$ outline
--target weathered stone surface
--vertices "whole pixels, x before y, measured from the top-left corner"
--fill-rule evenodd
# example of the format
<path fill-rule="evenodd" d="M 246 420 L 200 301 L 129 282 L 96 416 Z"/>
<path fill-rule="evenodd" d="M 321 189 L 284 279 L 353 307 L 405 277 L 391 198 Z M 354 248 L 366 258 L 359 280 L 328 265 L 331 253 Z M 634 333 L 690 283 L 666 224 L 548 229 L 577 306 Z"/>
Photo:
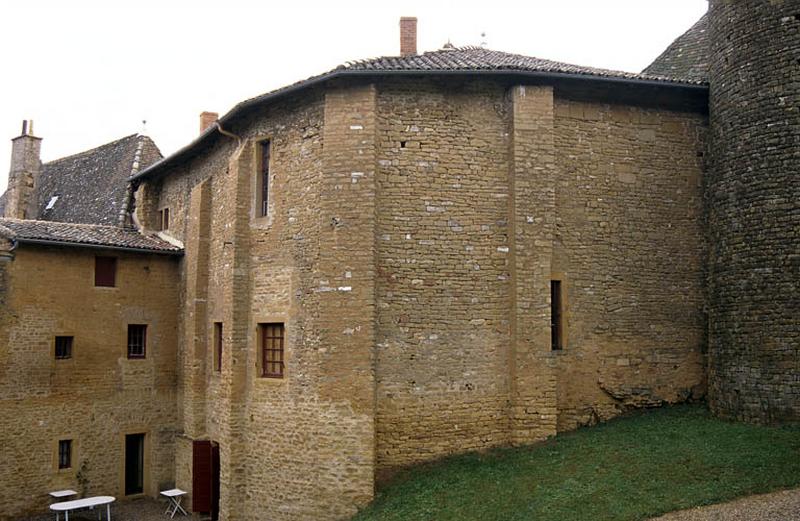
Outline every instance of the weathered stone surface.
<path fill-rule="evenodd" d="M 711 82 L 711 163 L 706 185 L 710 250 L 708 268 L 709 324 L 709 399 L 712 409 L 721 416 L 768 423 L 800 420 L 800 329 L 797 324 L 800 311 L 800 157 L 800 2 L 793 0 L 756 0 L 745 2 L 714 0 L 710 3 L 710 26 L 712 46 Z"/>
<path fill-rule="evenodd" d="M 0 504 L 4 506 L 0 518 L 47 509 L 47 492 L 68 487 L 86 494 L 124 496 L 123 453 L 125 433 L 145 433 L 145 494 L 153 495 L 174 481 L 174 450 L 177 427 L 176 378 L 176 353 L 177 261 L 168 256 L 118 253 L 117 288 L 94 288 L 94 250 L 21 246 L 8 256 L 0 254 L 0 290 L 3 302 L 0 318 L 0 423 L 4 455 L 0 460 Z M 127 359 L 127 327 L 128 323 L 148 323 L 147 358 L 140 360 Z M 59 470 L 56 462 L 59 439 L 73 439 L 72 468 Z M 73 334 L 72 359 L 54 359 L 54 336 Z"/>

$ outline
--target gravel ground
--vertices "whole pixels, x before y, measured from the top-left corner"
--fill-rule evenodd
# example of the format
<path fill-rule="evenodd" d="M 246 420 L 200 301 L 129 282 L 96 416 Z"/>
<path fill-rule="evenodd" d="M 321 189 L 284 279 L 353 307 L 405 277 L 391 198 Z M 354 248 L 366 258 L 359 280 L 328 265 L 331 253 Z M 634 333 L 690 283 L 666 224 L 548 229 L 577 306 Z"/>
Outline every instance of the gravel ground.
<path fill-rule="evenodd" d="M 116 501 L 111 504 L 111 513 L 112 521 L 169 521 L 169 516 L 165 514 L 166 500 L 162 501 L 149 498 L 142 498 L 132 500 Z M 97 521 L 97 510 L 87 510 L 70 515 L 70 521 Z M 48 513 L 16 521 L 55 521 L 54 513 Z M 185 517 L 178 513 L 172 521 L 184 520 L 189 521 L 192 517 Z M 102 521 L 106 521 L 105 516 L 106 508 L 103 506 L 99 507 L 102 512 Z M 63 513 L 59 519 L 64 520 Z"/>
<path fill-rule="evenodd" d="M 653 521 L 800 521 L 800 488 L 761 495 L 747 497 L 726 503 L 696 508 L 675 512 L 653 519 Z"/>

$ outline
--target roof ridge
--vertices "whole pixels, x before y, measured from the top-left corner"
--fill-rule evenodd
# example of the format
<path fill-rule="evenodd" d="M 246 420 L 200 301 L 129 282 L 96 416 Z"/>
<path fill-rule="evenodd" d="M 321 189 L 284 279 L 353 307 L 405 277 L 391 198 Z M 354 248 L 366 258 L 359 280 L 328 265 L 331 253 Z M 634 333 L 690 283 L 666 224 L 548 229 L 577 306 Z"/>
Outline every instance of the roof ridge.
<path fill-rule="evenodd" d="M 138 136 L 138 133 L 134 133 L 117 139 L 95 147 L 91 149 L 76 153 L 66 156 L 52 160 L 42 164 L 43 166 L 48 165 L 52 165 L 59 162 L 63 161 L 77 158 L 77 157 L 89 155 L 103 148 L 118 144 L 121 142 L 129 139 Z"/>

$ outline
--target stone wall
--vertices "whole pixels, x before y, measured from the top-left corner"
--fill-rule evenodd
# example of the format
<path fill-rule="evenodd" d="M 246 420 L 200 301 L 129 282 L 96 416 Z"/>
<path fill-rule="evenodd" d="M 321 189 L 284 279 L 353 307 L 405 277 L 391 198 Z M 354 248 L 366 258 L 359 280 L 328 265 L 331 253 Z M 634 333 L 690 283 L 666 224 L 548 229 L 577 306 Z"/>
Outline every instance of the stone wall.
<path fill-rule="evenodd" d="M 558 355 L 558 429 L 564 430 L 610 418 L 631 407 L 650 407 L 704 396 L 704 364 L 705 324 L 703 283 L 705 247 L 703 237 L 702 183 L 706 117 L 701 115 L 557 98 L 555 108 L 557 182 L 555 186 L 556 214 L 552 271 L 563 277 L 567 314 L 566 346 Z"/>
<path fill-rule="evenodd" d="M 702 221 L 700 184 L 705 115 L 574 100 L 550 86 L 511 86 L 502 82 L 405 80 L 377 85 L 340 84 L 256 112 L 227 129 L 240 139 L 221 136 L 195 157 L 141 188 L 143 220 L 157 208 L 172 208 L 171 235 L 185 242 L 179 393 L 182 430 L 177 455 L 178 486 L 191 489 L 191 442 L 202 438 L 220 443 L 221 452 L 221 516 L 225 519 L 258 519 L 268 512 L 275 519 L 342 519 L 371 499 L 375 473 L 457 452 L 534 441 L 635 408 L 696 398 L 703 394 Z M 286 376 L 282 379 L 261 378 L 258 323 L 283 322 L 286 328 Z M 565 284 L 567 305 L 566 347 L 561 353 L 550 350 L 550 280 L 556 276 Z M 257 144 L 265 138 L 272 142 L 269 216 L 256 217 Z M 223 322 L 222 370 L 213 369 L 212 323 Z"/>
<path fill-rule="evenodd" d="M 174 482 L 174 441 L 176 426 L 177 293 L 175 288 L 177 262 L 171 257 L 70 248 L 49 248 L 20 245 L 13 253 L 13 259 L 2 262 L 5 283 L 1 300 L 5 300 L 0 325 L 0 431 L 5 432 L 0 470 L 6 479 L 0 480 L 1 516 L 15 517 L 29 511 L 45 512 L 50 491 L 69 487 L 84 494 L 124 496 L 124 434 L 145 433 L 145 494 L 153 496 Z M 94 287 L 94 260 L 97 253 L 118 257 L 117 288 Z M 128 323 L 147 324 L 147 357 L 142 360 L 127 359 L 127 327 Z M 73 439 L 72 467 L 59 470 L 56 460 L 59 439 Z M 54 336 L 74 335 L 71 359 L 54 359 Z"/>
<path fill-rule="evenodd" d="M 800 303 L 798 296 L 800 276 L 800 184 L 797 177 L 800 170 L 800 82 L 798 76 L 800 53 L 800 9 L 796 0 L 754 0 L 746 2 L 711 0 L 709 13 L 712 48 L 710 80 L 711 142 L 712 161 L 706 186 L 710 248 L 708 281 L 709 303 L 709 402 L 713 411 L 724 417 L 768 423 L 800 420 L 800 359 L 798 355 Z"/>
<path fill-rule="evenodd" d="M 187 254 L 183 267 L 186 302 L 181 368 L 183 431 L 178 456 L 179 486 L 191 490 L 191 440 L 209 439 L 219 443 L 221 455 L 221 518 L 226 519 L 262 519 L 266 511 L 275 519 L 345 518 L 373 497 L 374 455 L 372 349 L 374 342 L 369 308 L 373 305 L 372 213 L 362 211 L 373 199 L 374 147 L 368 136 L 374 135 L 374 92 L 368 87 L 289 101 L 231 129 L 242 138 L 241 144 L 226 137 L 202 156 L 170 173 L 164 183 L 151 183 L 142 193 L 157 194 L 158 202 L 149 206 L 178 208 L 171 235 L 185 241 Z M 257 324 L 282 321 L 286 332 L 286 375 L 284 379 L 262 378 Z M 258 141 L 271 140 L 269 216 L 257 218 L 255 194 Z M 213 369 L 212 323 L 223 323 L 223 360 L 220 372 Z"/>

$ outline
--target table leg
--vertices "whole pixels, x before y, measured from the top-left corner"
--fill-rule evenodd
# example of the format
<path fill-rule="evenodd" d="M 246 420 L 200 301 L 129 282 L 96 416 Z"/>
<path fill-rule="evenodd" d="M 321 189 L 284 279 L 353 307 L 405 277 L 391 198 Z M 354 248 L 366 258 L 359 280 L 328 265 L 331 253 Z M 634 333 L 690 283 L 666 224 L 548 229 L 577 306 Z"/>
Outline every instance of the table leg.
<path fill-rule="evenodd" d="M 188 516 L 188 514 L 182 506 L 181 504 L 182 502 L 183 496 L 179 496 L 177 502 L 177 508 L 181 511 L 184 516 Z"/>
<path fill-rule="evenodd" d="M 65 513 L 65 517 L 66 521 L 69 521 L 69 510 L 66 510 Z"/>
<path fill-rule="evenodd" d="M 110 504 L 111 503 L 107 504 L 107 521 L 111 521 L 110 508 Z"/>

